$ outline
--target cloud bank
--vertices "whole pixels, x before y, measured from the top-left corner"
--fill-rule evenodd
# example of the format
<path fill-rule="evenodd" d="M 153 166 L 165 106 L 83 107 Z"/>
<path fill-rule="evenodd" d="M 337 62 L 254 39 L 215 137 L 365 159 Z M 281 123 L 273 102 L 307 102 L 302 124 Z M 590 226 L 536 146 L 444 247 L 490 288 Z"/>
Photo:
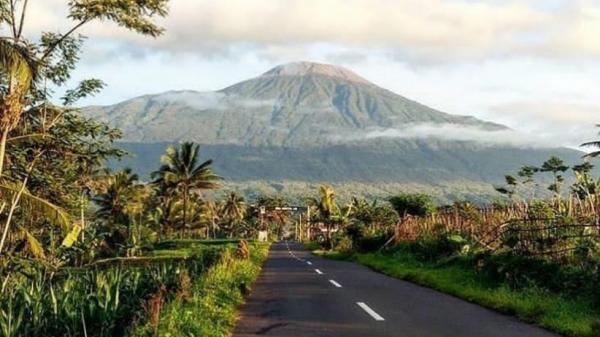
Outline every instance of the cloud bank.
<path fill-rule="evenodd" d="M 470 127 L 462 125 L 452 124 L 413 123 L 402 127 L 390 128 L 371 128 L 359 133 L 354 132 L 351 134 L 337 134 L 331 137 L 334 142 L 359 141 L 378 139 L 430 139 L 446 141 L 475 142 L 483 146 L 495 146 L 502 145 L 529 148 L 551 148 L 562 146 L 552 139 L 542 136 L 527 134 L 509 129 L 491 131 L 476 127 Z"/>
<path fill-rule="evenodd" d="M 461 0 L 234 0 L 223 1 L 203 0 L 172 0 L 169 17 L 161 22 L 167 30 L 166 35 L 156 40 L 145 39 L 107 23 L 95 23 L 85 29 L 86 34 L 150 48 L 160 48 L 171 53 L 190 52 L 210 54 L 226 53 L 242 46 L 274 49 L 284 53 L 286 49 L 321 42 L 364 48 L 384 48 L 397 57 L 413 60 L 437 62 L 474 59 L 500 55 L 517 54 L 558 57 L 567 56 L 600 57 L 600 44 L 596 42 L 600 32 L 600 4 L 593 0 L 548 1 L 544 0 L 471 1 Z M 36 17 L 28 23 L 33 31 L 64 29 L 69 25 L 65 23 L 66 6 L 64 0 L 46 0 L 32 4 L 32 17 Z"/>

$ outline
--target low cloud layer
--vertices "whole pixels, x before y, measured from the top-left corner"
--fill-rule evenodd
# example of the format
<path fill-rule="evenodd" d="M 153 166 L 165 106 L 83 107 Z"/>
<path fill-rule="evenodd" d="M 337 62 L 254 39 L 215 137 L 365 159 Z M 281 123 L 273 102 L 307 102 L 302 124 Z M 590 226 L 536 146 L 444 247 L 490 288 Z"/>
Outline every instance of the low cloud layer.
<path fill-rule="evenodd" d="M 508 145 L 511 146 L 533 148 L 548 148 L 559 147 L 562 145 L 554 140 L 541 136 L 524 133 L 509 129 L 492 131 L 472 126 L 467 126 L 455 124 L 441 124 L 420 123 L 416 124 L 408 124 L 404 127 L 390 128 L 372 128 L 360 133 L 353 132 L 352 134 L 337 134 L 331 138 L 337 142 L 370 140 L 375 139 L 431 139 L 447 141 L 476 142 L 481 145 L 486 146 Z"/>
<path fill-rule="evenodd" d="M 176 91 L 171 91 L 155 96 L 153 100 L 166 103 L 178 104 L 179 105 L 183 104 L 198 110 L 215 110 L 248 109 L 267 107 L 271 107 L 276 104 L 276 100 L 262 100 L 250 99 L 229 95 L 219 92 Z"/>

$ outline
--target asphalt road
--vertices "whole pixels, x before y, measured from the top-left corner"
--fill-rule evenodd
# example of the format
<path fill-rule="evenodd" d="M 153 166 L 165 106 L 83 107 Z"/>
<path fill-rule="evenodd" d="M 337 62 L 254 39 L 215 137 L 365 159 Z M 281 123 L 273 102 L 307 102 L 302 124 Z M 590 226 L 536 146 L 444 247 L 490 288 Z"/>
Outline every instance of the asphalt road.
<path fill-rule="evenodd" d="M 264 336 L 283 336 L 287 337 L 310 336 L 377 337 L 382 336 L 411 337 L 556 337 L 556 335 L 536 327 L 522 323 L 511 317 L 503 315 L 430 289 L 382 275 L 367 268 L 353 263 L 323 259 L 312 255 L 297 243 L 283 242 L 273 245 L 269 257 L 248 301 L 241 309 L 239 321 L 234 332 L 234 337 Z"/>

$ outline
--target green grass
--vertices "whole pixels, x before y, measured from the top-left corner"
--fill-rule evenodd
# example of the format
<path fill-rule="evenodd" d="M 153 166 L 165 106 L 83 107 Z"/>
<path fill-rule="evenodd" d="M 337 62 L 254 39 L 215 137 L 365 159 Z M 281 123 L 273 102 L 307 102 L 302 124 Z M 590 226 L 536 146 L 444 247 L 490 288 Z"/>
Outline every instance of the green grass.
<path fill-rule="evenodd" d="M 579 337 L 600 336 L 600 310 L 594 307 L 593 303 L 585 298 L 566 297 L 538 288 L 531 287 L 518 290 L 512 289 L 505 285 L 491 284 L 475 271 L 460 263 L 452 263 L 438 264 L 419 261 L 408 252 L 398 252 L 392 255 L 387 255 L 380 253 L 342 255 L 335 253 L 323 253 L 324 257 L 340 259 L 349 259 L 391 276 L 423 285 L 496 310 L 513 315 L 524 321 L 538 325 L 566 336 Z"/>
<path fill-rule="evenodd" d="M 202 240 L 185 239 L 181 240 L 175 240 L 163 241 L 155 244 L 150 251 L 145 254 L 154 257 L 188 258 L 202 255 L 204 253 L 209 250 L 218 250 L 226 248 L 235 248 L 239 242 L 239 240 L 226 240 L 222 239 L 210 240 Z"/>
<path fill-rule="evenodd" d="M 218 263 L 209 269 L 203 276 L 196 280 L 191 280 L 189 296 L 177 296 L 164 305 L 160 313 L 157 335 L 167 337 L 186 336 L 225 337 L 230 335 L 235 323 L 238 306 L 244 301 L 244 297 L 258 276 L 263 262 L 266 258 L 268 251 L 268 244 L 252 243 L 250 247 L 251 257 L 247 259 L 240 259 L 234 256 L 232 248 L 223 254 Z M 154 336 L 154 329 L 149 322 L 137 328 L 131 335 L 133 337 Z"/>
<path fill-rule="evenodd" d="M 307 241 L 309 242 L 304 242 L 303 244 L 306 249 L 314 252 L 315 251 L 319 250 L 322 248 L 320 244 L 316 242 L 312 241 Z"/>

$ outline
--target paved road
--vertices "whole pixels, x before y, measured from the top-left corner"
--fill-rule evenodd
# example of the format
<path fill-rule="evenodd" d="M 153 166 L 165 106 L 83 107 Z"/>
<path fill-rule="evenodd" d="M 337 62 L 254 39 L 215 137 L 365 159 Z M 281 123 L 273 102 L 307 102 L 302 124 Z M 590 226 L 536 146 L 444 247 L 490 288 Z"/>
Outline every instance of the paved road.
<path fill-rule="evenodd" d="M 306 336 L 381 337 L 385 336 L 406 337 L 558 337 L 547 331 L 519 322 L 512 318 L 438 292 L 374 272 L 365 267 L 348 262 L 328 260 L 313 256 L 299 244 L 283 242 L 273 245 L 269 257 L 249 299 L 241 310 L 240 318 L 233 337 L 268 336 L 297 337 Z"/>

